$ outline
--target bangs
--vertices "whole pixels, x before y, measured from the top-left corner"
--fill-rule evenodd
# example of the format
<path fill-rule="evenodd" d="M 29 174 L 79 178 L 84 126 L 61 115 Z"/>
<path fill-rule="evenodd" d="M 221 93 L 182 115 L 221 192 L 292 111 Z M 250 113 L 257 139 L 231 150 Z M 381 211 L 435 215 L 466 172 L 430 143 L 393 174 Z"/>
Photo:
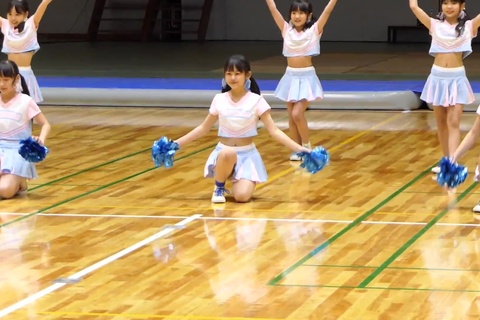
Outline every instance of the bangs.
<path fill-rule="evenodd" d="M 16 71 L 15 65 L 14 65 L 8 61 L 4 61 L 0 62 L 0 76 L 4 78 L 16 78 L 16 77 L 19 73 L 17 69 Z"/>
<path fill-rule="evenodd" d="M 232 56 L 232 57 L 228 59 L 226 63 L 224 68 L 224 72 L 231 72 L 235 70 L 235 69 L 240 72 L 245 73 L 250 71 L 250 67 L 248 62 L 243 57 L 239 56 Z"/>
<path fill-rule="evenodd" d="M 14 9 L 16 13 L 23 14 L 29 11 L 28 5 L 23 1 L 14 0 L 9 2 L 7 9 L 7 12 L 11 12 L 13 8 Z"/>
<path fill-rule="evenodd" d="M 309 11 L 309 3 L 303 2 L 295 2 L 291 5 L 290 9 L 290 13 L 297 11 L 299 11 L 307 14 L 311 13 Z"/>

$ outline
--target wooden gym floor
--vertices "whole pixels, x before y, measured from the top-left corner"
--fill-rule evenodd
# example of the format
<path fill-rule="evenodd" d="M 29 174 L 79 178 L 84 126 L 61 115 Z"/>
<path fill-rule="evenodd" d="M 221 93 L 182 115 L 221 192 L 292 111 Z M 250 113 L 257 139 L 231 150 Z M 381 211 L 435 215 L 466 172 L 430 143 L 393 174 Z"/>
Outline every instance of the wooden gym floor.
<path fill-rule="evenodd" d="M 271 139 L 262 127 L 256 141 L 269 173 L 269 181 L 259 186 L 251 203 L 212 206 L 210 202 L 213 182 L 202 177 L 204 163 L 216 142 L 216 131 L 179 151 L 173 169 L 154 168 L 150 156 L 151 143 L 162 135 L 176 138 L 202 121 L 208 111 L 176 109 L 46 107 L 42 109 L 54 126 L 47 144 L 51 151 L 46 161 L 38 165 L 39 179 L 31 182 L 29 194 L 1 202 L 0 255 L 0 318 L 11 319 L 201 319 L 205 320 L 314 319 L 479 319 L 480 268 L 479 220 L 470 212 L 480 195 L 471 177 L 451 196 L 437 186 L 429 169 L 439 160 L 433 112 L 388 112 L 308 111 L 313 145 L 324 145 L 331 153 L 331 165 L 315 175 L 306 174 L 287 161 L 290 152 Z M 274 110 L 272 114 L 280 128 L 286 129 L 286 111 Z M 476 148 L 461 161 L 473 169 L 480 148 Z M 475 114 L 463 115 L 462 128 L 464 134 L 475 120 Z"/>

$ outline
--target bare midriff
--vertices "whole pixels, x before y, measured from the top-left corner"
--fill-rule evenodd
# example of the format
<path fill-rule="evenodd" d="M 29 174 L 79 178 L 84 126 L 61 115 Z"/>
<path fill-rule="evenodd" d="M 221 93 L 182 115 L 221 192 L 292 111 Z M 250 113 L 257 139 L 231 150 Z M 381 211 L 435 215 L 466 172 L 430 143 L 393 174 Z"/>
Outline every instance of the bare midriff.
<path fill-rule="evenodd" d="M 288 57 L 287 59 L 287 63 L 289 67 L 296 68 L 303 68 L 312 66 L 312 57 L 310 56 L 302 56 L 298 57 Z"/>
<path fill-rule="evenodd" d="M 253 137 L 238 138 L 234 138 L 220 137 L 219 142 L 227 146 L 236 147 L 245 146 L 249 145 L 253 143 Z"/>
<path fill-rule="evenodd" d="M 31 52 L 17 53 L 9 53 L 8 55 L 8 59 L 14 62 L 20 67 L 27 67 L 31 66 L 31 64 L 34 53 L 33 51 L 29 51 Z"/>
<path fill-rule="evenodd" d="M 462 67 L 463 65 L 463 53 L 459 52 L 457 53 L 436 53 L 434 61 L 434 65 L 441 67 L 448 68 L 453 68 Z"/>

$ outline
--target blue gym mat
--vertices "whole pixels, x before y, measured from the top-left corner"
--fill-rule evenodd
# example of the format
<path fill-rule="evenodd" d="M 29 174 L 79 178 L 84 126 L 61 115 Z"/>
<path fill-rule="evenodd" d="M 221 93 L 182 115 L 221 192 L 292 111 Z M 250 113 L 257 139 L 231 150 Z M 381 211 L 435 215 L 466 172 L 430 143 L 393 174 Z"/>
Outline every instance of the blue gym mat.
<path fill-rule="evenodd" d="M 188 90 L 221 90 L 221 79 L 159 78 L 116 78 L 94 77 L 37 77 L 40 87 L 53 88 L 57 87 L 68 88 L 127 89 L 139 89 Z M 416 80 L 383 81 L 363 80 L 321 80 L 324 91 L 363 91 L 367 92 L 376 91 L 412 91 L 418 93 L 423 90 L 424 81 Z M 278 83 L 278 80 L 264 80 L 258 79 L 258 83 L 262 91 L 274 91 Z M 480 92 L 480 82 L 472 82 L 473 92 Z"/>

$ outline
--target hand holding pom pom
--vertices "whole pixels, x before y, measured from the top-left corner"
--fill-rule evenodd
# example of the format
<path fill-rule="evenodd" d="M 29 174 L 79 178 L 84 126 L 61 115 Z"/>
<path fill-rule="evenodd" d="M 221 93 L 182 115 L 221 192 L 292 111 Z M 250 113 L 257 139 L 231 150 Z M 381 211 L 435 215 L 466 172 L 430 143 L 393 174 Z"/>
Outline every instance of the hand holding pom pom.
<path fill-rule="evenodd" d="M 467 168 L 452 162 L 446 157 L 443 157 L 440 162 L 440 172 L 437 176 L 437 183 L 441 186 L 446 186 L 449 188 L 454 188 L 456 187 L 465 181 L 468 174 Z"/>
<path fill-rule="evenodd" d="M 42 145 L 32 138 L 30 137 L 27 139 L 19 141 L 21 145 L 18 152 L 25 160 L 29 162 L 36 163 L 43 161 L 46 157 L 49 152 L 48 148 Z"/>
<path fill-rule="evenodd" d="M 330 156 L 327 150 L 323 147 L 316 147 L 309 153 L 303 152 L 299 154 L 303 159 L 302 164 L 299 166 L 306 169 L 310 173 L 314 174 L 323 169 L 329 162 Z"/>
<path fill-rule="evenodd" d="M 174 160 L 174 156 L 177 150 L 179 150 L 179 145 L 173 141 L 164 136 L 158 140 L 153 143 L 152 150 L 152 159 L 156 167 L 161 167 L 163 164 L 167 168 L 172 168 Z"/>

